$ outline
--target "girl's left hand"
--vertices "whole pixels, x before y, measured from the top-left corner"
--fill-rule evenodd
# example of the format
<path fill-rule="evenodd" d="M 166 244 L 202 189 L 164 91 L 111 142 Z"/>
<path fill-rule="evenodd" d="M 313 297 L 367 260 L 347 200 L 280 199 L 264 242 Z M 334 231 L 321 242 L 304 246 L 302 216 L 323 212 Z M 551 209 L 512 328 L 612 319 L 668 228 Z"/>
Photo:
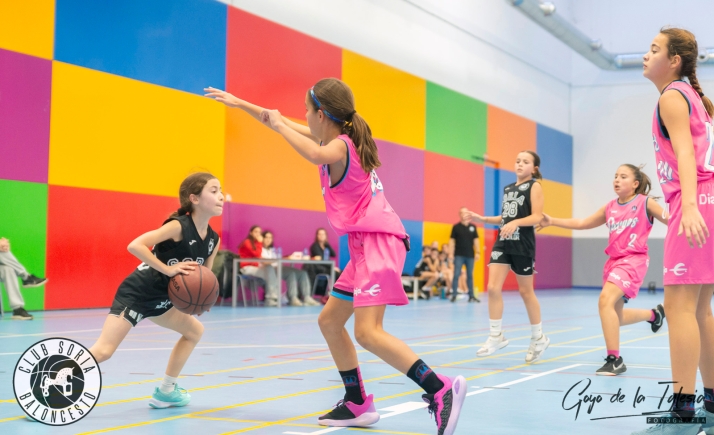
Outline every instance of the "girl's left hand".
<path fill-rule="evenodd" d="M 519 227 L 515 222 L 516 221 L 512 221 L 502 227 L 501 226 L 501 230 L 500 237 L 504 239 L 511 236 L 512 234 L 516 232 Z"/>
<path fill-rule="evenodd" d="M 706 238 L 709 237 L 709 231 L 701 214 L 697 207 L 696 207 L 682 209 L 682 216 L 678 230 L 678 237 L 685 233 L 685 234 L 690 247 L 694 247 L 694 242 L 701 248 L 706 241 Z"/>
<path fill-rule="evenodd" d="M 261 114 L 261 122 L 267 126 L 268 126 L 274 130 L 277 130 L 279 126 L 283 124 L 283 120 L 282 116 L 278 110 L 271 110 L 265 109 Z"/>

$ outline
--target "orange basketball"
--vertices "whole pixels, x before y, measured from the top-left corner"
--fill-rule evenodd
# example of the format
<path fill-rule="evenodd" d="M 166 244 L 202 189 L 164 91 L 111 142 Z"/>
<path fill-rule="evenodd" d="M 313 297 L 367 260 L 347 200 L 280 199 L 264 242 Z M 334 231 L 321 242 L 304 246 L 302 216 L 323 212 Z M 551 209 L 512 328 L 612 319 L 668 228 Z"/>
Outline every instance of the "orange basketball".
<path fill-rule="evenodd" d="M 210 309 L 215 303 L 217 299 L 219 291 L 218 280 L 211 270 L 203 266 L 198 266 L 187 275 L 179 274 L 171 278 L 168 291 L 170 299 L 174 307 L 180 311 L 187 314 L 200 314 Z"/>

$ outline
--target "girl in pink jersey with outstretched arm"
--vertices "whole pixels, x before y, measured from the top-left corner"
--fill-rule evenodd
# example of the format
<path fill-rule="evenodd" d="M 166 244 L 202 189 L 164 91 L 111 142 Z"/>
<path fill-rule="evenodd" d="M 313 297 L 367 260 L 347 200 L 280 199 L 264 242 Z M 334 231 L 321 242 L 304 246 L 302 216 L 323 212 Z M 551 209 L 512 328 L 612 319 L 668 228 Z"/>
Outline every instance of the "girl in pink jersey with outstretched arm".
<path fill-rule="evenodd" d="M 654 83 L 661 95 L 653 114 L 652 133 L 659 180 L 669 209 L 670 219 L 664 247 L 664 271 L 665 303 L 668 317 L 670 354 L 675 395 L 672 405 L 673 416 L 681 418 L 706 417 L 706 422 L 702 428 L 709 434 L 714 434 L 714 320 L 710 304 L 714 293 L 714 243 L 708 240 L 709 234 L 708 226 L 714 226 L 714 129 L 712 125 L 714 107 L 699 85 L 696 75 L 698 48 L 694 35 L 685 29 L 663 28 L 653 41 L 648 52 L 644 57 L 644 76 Z M 695 435 L 700 430 L 700 424 L 693 422 L 689 424 L 662 425 L 633 433 L 638 434 L 660 434 Z M 704 386 L 704 407 L 695 411 L 697 367 L 701 374 Z"/>
<path fill-rule="evenodd" d="M 552 225 L 568 229 L 583 230 L 595 228 L 604 224 L 609 229 L 609 241 L 605 252 L 609 257 L 603 272 L 603 287 L 599 300 L 599 312 L 607 349 L 606 363 L 596 371 L 596 375 L 615 376 L 625 372 L 626 367 L 619 351 L 619 327 L 645 321 L 651 323 L 653 332 L 657 332 L 663 324 L 665 315 L 663 306 L 659 305 L 654 309 L 623 309 L 624 303 L 636 297 L 645 277 L 649 263 L 647 240 L 651 230 L 654 218 L 667 225 L 667 219 L 661 206 L 653 199 L 647 196 L 651 187 L 650 179 L 642 172 L 640 167 L 629 164 L 622 164 L 617 171 L 612 185 L 618 197 L 605 205 L 592 215 L 584 219 L 569 219 L 555 218 L 545 214 L 539 227 L 544 228 Z"/>
<path fill-rule="evenodd" d="M 229 93 L 208 87 L 207 95 L 229 106 L 242 109 L 283 136 L 300 155 L 318 166 L 322 191 L 329 222 L 338 234 L 348 236 L 350 260 L 334 286 L 327 304 L 320 315 L 319 324 L 344 383 L 346 395 L 331 412 L 319 418 L 319 424 L 329 426 L 368 426 L 380 420 L 371 396 L 365 394 L 355 347 L 344 325 L 354 313 L 355 318 L 354 335 L 360 345 L 406 375 L 425 390 L 424 400 L 435 417 L 439 435 L 453 434 L 466 393 L 466 382 L 462 376 L 451 378 L 437 374 L 402 341 L 383 330 L 383 319 L 387 305 L 406 305 L 408 301 L 401 282 L 401 275 L 409 244 L 409 238 L 399 218 L 385 198 L 382 185 L 375 171 L 380 165 L 377 148 L 366 121 L 356 112 L 353 94 L 349 87 L 337 78 L 322 79 L 306 92 L 305 100 L 307 127 L 285 118 L 276 110 L 267 110 L 239 99 Z"/>

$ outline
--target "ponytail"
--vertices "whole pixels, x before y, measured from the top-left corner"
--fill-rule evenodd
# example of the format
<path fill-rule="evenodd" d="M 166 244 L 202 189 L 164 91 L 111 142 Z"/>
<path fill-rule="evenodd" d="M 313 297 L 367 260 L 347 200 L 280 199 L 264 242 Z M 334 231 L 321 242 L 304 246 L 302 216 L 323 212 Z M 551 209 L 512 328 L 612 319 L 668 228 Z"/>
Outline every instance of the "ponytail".
<path fill-rule="evenodd" d="M 190 213 L 190 211 L 188 211 L 182 206 L 181 206 L 174 212 L 169 216 L 169 219 L 177 218 L 178 217 L 183 216 Z"/>
<path fill-rule="evenodd" d="M 701 98 L 703 104 L 710 117 L 714 117 L 714 106 L 709 98 L 705 96 L 696 76 L 696 72 L 693 70 L 688 77 L 690 84 L 694 90 L 698 93 Z"/>
<path fill-rule="evenodd" d="M 343 133 L 347 134 L 353 142 L 359 155 L 362 169 L 368 173 L 382 165 L 379 159 L 377 146 L 372 136 L 371 130 L 365 119 L 355 112 L 351 115 L 351 120 L 347 122 L 343 128 Z"/>
<path fill-rule="evenodd" d="M 321 110 L 330 121 L 338 125 L 341 129 L 342 134 L 348 135 L 353 142 L 360 159 L 362 169 L 368 173 L 382 165 L 377 154 L 378 150 L 373 138 L 371 130 L 368 124 L 355 110 L 354 96 L 348 85 L 336 78 L 328 78 L 318 81 L 309 92 L 309 102 L 315 110 Z"/>

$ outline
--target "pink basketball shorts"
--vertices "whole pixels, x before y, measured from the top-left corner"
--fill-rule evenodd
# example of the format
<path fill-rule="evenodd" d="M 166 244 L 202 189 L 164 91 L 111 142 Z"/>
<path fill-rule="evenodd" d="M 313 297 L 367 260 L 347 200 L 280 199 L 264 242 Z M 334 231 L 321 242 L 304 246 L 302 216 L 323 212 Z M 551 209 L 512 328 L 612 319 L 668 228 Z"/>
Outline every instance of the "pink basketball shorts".
<path fill-rule="evenodd" d="M 664 285 L 697 284 L 714 284 L 714 180 L 698 184 L 697 191 L 697 200 L 698 208 L 711 235 L 701 249 L 695 243 L 694 247 L 690 248 L 685 234 L 677 235 L 682 215 L 681 192 L 674 195 L 668 203 L 670 216 L 667 233 L 664 245 Z"/>
<path fill-rule="evenodd" d="M 616 258 L 610 258 L 606 263 L 603 272 L 603 285 L 607 282 L 611 282 L 621 289 L 628 299 L 632 299 L 636 297 L 643 282 L 648 269 L 649 259 L 647 254 L 637 254 Z"/>
<path fill-rule="evenodd" d="M 407 252 L 404 240 L 396 236 L 384 233 L 366 233 L 358 232 L 348 234 L 348 244 L 350 259 L 334 286 L 330 296 L 353 302 L 354 307 L 389 305 L 405 305 L 409 303 L 401 281 L 401 276 Z"/>

